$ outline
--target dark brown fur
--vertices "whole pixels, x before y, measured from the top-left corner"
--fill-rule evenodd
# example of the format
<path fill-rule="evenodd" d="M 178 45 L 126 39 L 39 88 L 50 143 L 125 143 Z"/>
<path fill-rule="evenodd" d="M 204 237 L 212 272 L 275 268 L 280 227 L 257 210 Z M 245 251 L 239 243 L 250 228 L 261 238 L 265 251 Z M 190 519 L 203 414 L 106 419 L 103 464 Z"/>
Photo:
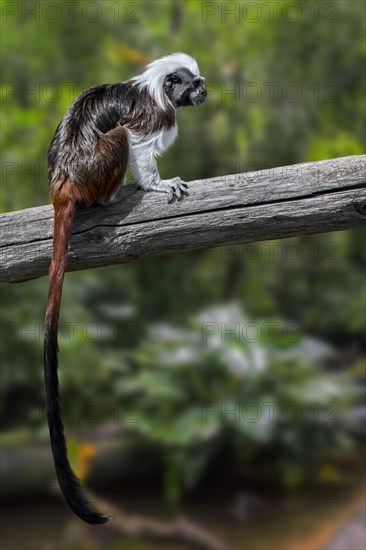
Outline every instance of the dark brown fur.
<path fill-rule="evenodd" d="M 121 183 L 127 164 L 127 159 L 117 158 L 127 150 L 121 147 L 128 142 L 124 128 L 144 134 L 170 128 L 175 124 L 175 108 L 167 103 L 167 108 L 163 112 L 145 89 L 140 91 L 129 82 L 123 83 L 94 86 L 79 96 L 68 110 L 57 129 L 48 151 L 49 177 L 50 185 L 58 187 L 69 177 L 72 186 L 78 187 L 79 191 L 75 191 L 75 196 L 80 204 L 88 203 L 93 197 L 95 202 L 102 186 L 101 196 L 108 191 L 105 180 L 111 177 L 111 169 L 113 181 L 119 174 Z M 117 165 L 113 165 L 113 159 L 117 160 Z"/>

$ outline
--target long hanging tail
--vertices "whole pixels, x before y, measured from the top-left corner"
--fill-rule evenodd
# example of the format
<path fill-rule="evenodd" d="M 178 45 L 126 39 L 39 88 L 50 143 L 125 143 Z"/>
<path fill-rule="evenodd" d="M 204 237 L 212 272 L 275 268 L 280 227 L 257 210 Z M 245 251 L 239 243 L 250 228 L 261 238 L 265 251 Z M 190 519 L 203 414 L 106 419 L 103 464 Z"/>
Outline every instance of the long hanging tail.
<path fill-rule="evenodd" d="M 58 383 L 58 359 L 57 355 L 58 349 L 57 333 L 63 282 L 66 267 L 68 246 L 70 240 L 75 210 L 75 200 L 65 193 L 54 200 L 55 217 L 54 222 L 53 255 L 50 271 L 50 283 L 45 323 L 44 350 L 44 367 L 46 411 L 56 472 L 60 487 L 66 501 L 75 514 L 89 524 L 99 524 L 107 522 L 109 518 L 102 515 L 95 509 L 92 503 L 87 497 L 83 488 L 71 468 L 68 458 L 59 398 Z M 71 186 L 67 180 L 65 190 Z"/>

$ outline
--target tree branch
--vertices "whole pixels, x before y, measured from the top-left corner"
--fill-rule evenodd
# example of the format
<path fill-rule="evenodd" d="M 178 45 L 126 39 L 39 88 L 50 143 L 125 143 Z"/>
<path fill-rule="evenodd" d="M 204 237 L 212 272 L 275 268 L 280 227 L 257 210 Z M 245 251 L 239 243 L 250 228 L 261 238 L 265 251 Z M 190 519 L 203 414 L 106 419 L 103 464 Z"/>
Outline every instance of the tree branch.
<path fill-rule="evenodd" d="M 132 185 L 121 190 L 119 202 L 109 207 L 95 207 L 78 210 L 69 252 L 68 270 L 73 271 L 127 262 L 143 258 L 235 243 L 249 242 L 358 227 L 366 223 L 366 155 L 362 155 L 294 165 L 253 172 L 229 175 L 190 182 L 190 196 L 179 202 L 167 205 L 165 196 L 157 193 L 145 193 Z M 0 215 L 1 244 L 0 249 L 1 266 L 0 282 L 18 282 L 46 275 L 51 260 L 53 225 L 53 210 L 50 205 Z"/>

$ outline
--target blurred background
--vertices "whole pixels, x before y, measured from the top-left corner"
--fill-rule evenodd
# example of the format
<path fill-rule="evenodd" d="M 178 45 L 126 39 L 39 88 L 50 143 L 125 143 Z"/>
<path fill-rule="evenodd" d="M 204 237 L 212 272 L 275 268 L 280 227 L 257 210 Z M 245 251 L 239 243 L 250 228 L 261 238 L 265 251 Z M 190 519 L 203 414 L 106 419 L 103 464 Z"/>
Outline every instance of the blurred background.
<path fill-rule="evenodd" d="M 365 368 L 364 322 L 365 233 L 361 229 L 199 251 L 66 275 L 60 324 L 60 377 L 62 401 L 71 461 L 103 510 L 115 514 L 112 523 L 96 530 L 74 518 L 57 492 L 43 405 L 42 335 L 48 278 L 2 287 L 1 353 L 1 547 L 5 549 L 105 549 L 206 548 L 269 549 L 364 548 Z M 202 107 L 178 111 L 179 138 L 158 164 L 163 178 L 179 175 L 186 181 L 365 152 L 365 14 L 363 1 L 202 2 L 193 0 L 125 1 L 2 1 L 2 61 L 1 140 L 2 160 L 1 210 L 5 212 L 49 203 L 45 160 L 47 148 L 57 125 L 73 99 L 91 84 L 122 81 L 141 72 L 148 61 L 177 50 L 195 56 L 207 81 L 209 100 Z M 155 538 L 163 520 L 170 529 L 181 515 L 187 519 L 170 537 Z M 140 523 L 133 530 L 130 515 L 140 516 Z"/>

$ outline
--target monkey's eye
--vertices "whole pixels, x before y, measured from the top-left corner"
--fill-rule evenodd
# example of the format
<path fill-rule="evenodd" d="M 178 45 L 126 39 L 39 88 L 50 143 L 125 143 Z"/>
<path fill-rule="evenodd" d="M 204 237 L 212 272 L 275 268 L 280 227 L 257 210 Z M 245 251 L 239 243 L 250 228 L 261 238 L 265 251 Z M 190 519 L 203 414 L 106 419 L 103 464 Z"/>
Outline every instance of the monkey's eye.
<path fill-rule="evenodd" d="M 204 77 L 195 77 L 193 81 L 194 88 L 196 89 L 201 86 L 202 86 L 205 79 Z"/>

